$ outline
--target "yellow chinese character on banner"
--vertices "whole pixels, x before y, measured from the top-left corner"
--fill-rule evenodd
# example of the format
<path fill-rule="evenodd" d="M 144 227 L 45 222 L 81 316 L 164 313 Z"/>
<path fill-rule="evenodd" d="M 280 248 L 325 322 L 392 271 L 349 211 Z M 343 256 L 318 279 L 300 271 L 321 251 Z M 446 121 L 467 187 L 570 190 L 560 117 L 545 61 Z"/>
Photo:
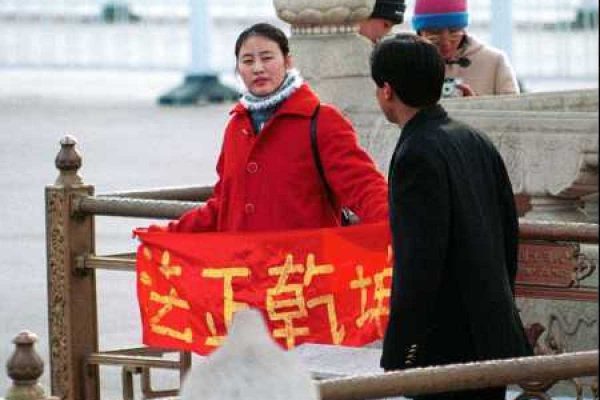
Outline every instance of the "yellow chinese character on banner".
<path fill-rule="evenodd" d="M 333 342 L 339 345 L 344 337 L 344 329 L 338 327 L 334 298 L 332 294 L 315 297 L 307 300 L 303 290 L 312 283 L 314 277 L 318 275 L 330 274 L 334 272 L 334 267 L 330 264 L 316 265 L 314 254 L 308 254 L 305 264 L 294 264 L 293 255 L 287 254 L 284 265 L 269 268 L 267 273 L 271 276 L 278 276 L 276 287 L 267 289 L 266 306 L 270 320 L 283 322 L 285 327 L 273 329 L 273 337 L 285 339 L 287 348 L 295 347 L 296 338 L 300 336 L 306 336 L 310 334 L 310 329 L 306 326 L 294 326 L 294 320 L 307 317 L 308 313 L 307 308 L 314 308 L 323 304 L 327 310 Z M 291 274 L 302 274 L 302 283 L 290 283 L 289 279 Z"/>
<path fill-rule="evenodd" d="M 308 335 L 310 332 L 308 327 L 294 327 L 293 320 L 306 317 L 308 314 L 306 307 L 304 296 L 304 285 L 299 283 L 293 284 L 289 283 L 288 280 L 290 275 L 304 272 L 304 264 L 294 264 L 292 255 L 288 253 L 284 265 L 272 267 L 268 269 L 269 276 L 278 276 L 276 287 L 267 289 L 266 298 L 266 307 L 270 320 L 275 321 L 283 321 L 284 327 L 273 330 L 273 336 L 277 338 L 284 338 L 286 341 L 286 347 L 291 348 L 295 345 L 295 337 Z"/>
<path fill-rule="evenodd" d="M 171 265 L 171 257 L 169 251 L 164 251 L 162 255 L 159 269 L 163 276 L 168 279 L 172 277 L 180 277 L 182 273 L 182 267 L 178 265 Z"/>
<path fill-rule="evenodd" d="M 158 312 L 150 318 L 150 326 L 152 331 L 160 335 L 167 336 L 189 343 L 192 343 L 192 333 L 191 328 L 187 327 L 182 331 L 178 331 L 171 327 L 166 326 L 161 323 L 165 316 L 171 312 L 175 308 L 189 311 L 190 307 L 187 301 L 180 298 L 178 294 L 174 288 L 171 288 L 167 295 L 162 295 L 154 291 L 150 292 L 150 301 L 163 305 Z"/>
<path fill-rule="evenodd" d="M 321 305 L 326 307 L 329 323 L 332 340 L 333 344 L 341 344 L 345 336 L 345 328 L 342 326 L 338 326 L 337 315 L 335 305 L 335 299 L 332 293 L 309 299 L 307 303 L 308 308 L 311 309 Z M 307 256 L 306 264 L 307 270 L 304 279 L 305 286 L 308 287 L 312 281 L 313 276 L 319 275 L 332 274 L 334 271 L 334 266 L 330 264 L 316 265 L 314 253 Z"/>
<path fill-rule="evenodd" d="M 251 273 L 249 268 L 245 267 L 227 267 L 229 268 L 209 269 L 204 269 L 201 277 L 213 279 L 223 279 L 224 295 L 223 293 L 224 311 L 223 315 L 224 317 L 225 327 L 229 328 L 235 312 L 247 308 L 247 304 L 234 301 L 233 284 L 234 278 L 245 278 L 249 277 Z M 219 346 L 224 341 L 224 335 L 218 335 L 213 315 L 208 311 L 205 316 L 208 328 L 213 336 L 207 338 L 205 344 L 211 346 Z"/>
<path fill-rule="evenodd" d="M 382 317 L 389 315 L 389 310 L 386 300 L 391 296 L 391 290 L 385 284 L 386 278 L 391 278 L 392 274 L 392 267 L 386 267 L 380 272 L 375 274 L 371 277 L 365 277 L 364 272 L 364 267 L 361 265 L 357 265 L 356 268 L 357 279 L 350 282 L 350 289 L 360 290 L 361 302 L 361 314 L 356 320 L 356 326 L 362 328 L 366 322 L 375 322 L 379 336 L 383 335 Z M 367 308 L 369 288 L 374 285 L 372 297 L 375 304 L 372 308 Z"/>
<path fill-rule="evenodd" d="M 161 323 L 165 317 L 175 309 L 179 309 L 189 311 L 190 307 L 188 302 L 180 298 L 176 290 L 172 287 L 167 294 L 161 294 L 155 291 L 150 292 L 149 301 L 163 306 L 154 315 L 150 317 L 150 327 L 153 332 L 159 335 L 166 336 L 189 343 L 193 340 L 192 328 L 186 327 L 183 332 Z M 171 261 L 169 251 L 164 251 L 161 257 L 159 270 L 166 279 L 172 276 L 181 276 L 181 267 L 171 265 Z M 153 282 L 148 273 L 144 271 L 140 277 L 141 283 L 147 286 L 151 286 Z M 144 257 L 149 261 L 153 260 L 151 250 L 145 247 L 143 250 Z"/>
<path fill-rule="evenodd" d="M 205 318 L 208 329 L 211 335 L 206 339 L 205 344 L 209 346 L 217 347 L 223 344 L 225 337 L 224 335 L 218 335 L 216 326 L 212 312 L 206 312 Z"/>

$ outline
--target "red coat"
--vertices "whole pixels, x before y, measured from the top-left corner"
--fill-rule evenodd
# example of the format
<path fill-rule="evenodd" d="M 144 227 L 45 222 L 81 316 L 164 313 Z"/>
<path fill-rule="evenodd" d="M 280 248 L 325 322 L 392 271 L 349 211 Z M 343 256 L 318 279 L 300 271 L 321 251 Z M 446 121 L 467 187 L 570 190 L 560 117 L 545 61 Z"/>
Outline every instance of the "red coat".
<path fill-rule="evenodd" d="M 340 204 L 350 208 L 365 222 L 373 222 L 387 219 L 388 206 L 386 181 L 364 150 L 359 147 L 353 127 L 333 106 L 323 104 L 319 113 L 317 132 L 320 154 L 327 181 L 335 194 L 337 205 L 333 206 L 328 198 L 315 164 L 310 143 L 310 118 L 319 100 L 309 86 L 305 84 L 282 103 L 258 135 L 254 133 L 249 113 L 240 103 L 234 107 L 226 130 L 217 168 L 219 179 L 212 196 L 206 204 L 184 214 L 179 221 L 169 224 L 169 231 L 255 231 L 326 227 L 339 225 Z"/>

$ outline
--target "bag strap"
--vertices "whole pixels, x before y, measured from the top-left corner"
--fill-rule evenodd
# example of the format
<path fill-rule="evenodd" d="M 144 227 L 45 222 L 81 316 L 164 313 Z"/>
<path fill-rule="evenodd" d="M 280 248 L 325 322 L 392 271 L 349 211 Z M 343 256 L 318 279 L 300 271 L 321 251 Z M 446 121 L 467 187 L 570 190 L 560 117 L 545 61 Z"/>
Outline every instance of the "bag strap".
<path fill-rule="evenodd" d="M 324 186 L 331 205 L 334 205 L 334 195 L 325 177 L 324 170 L 322 164 L 318 147 L 317 136 L 317 128 L 318 116 L 320 108 L 320 104 L 318 104 L 311 117 L 310 126 L 310 132 L 311 148 L 315 164 Z M 340 221 L 342 226 L 352 225 L 359 222 L 359 218 L 347 208 L 342 208 Z"/>
<path fill-rule="evenodd" d="M 310 132 L 311 148 L 315 164 L 324 186 L 332 205 L 333 195 L 331 189 L 325 177 L 324 170 L 322 164 L 318 147 L 317 136 L 317 128 L 318 116 L 320 109 L 320 104 L 318 104 L 315 109 L 311 117 L 310 126 Z"/>

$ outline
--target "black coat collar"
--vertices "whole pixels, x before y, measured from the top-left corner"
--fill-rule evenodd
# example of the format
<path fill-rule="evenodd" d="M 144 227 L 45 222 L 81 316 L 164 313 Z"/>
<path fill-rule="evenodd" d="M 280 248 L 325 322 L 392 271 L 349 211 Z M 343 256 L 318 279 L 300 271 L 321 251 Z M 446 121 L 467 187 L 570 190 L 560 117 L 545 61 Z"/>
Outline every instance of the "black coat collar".
<path fill-rule="evenodd" d="M 418 127 L 428 121 L 439 119 L 444 119 L 447 117 L 447 113 L 443 107 L 439 104 L 435 104 L 435 105 L 421 109 L 406 123 L 402 130 L 398 145 L 400 145 L 418 129 Z"/>
<path fill-rule="evenodd" d="M 447 119 L 447 113 L 441 105 L 435 103 L 435 105 L 421 109 L 408 121 L 402 129 L 402 131 L 394 150 L 389 167 L 388 176 L 391 179 L 393 173 L 397 155 L 403 143 L 411 136 L 418 131 L 420 127 L 429 121 Z"/>

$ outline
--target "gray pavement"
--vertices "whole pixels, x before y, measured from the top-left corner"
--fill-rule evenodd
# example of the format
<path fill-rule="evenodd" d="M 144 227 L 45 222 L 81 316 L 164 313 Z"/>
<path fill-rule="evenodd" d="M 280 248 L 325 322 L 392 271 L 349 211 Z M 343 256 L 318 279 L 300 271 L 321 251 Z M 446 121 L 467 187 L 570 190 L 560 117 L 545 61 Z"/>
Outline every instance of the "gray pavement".
<path fill-rule="evenodd" d="M 95 185 L 97 192 L 129 189 L 213 183 L 215 178 L 214 167 L 230 105 L 181 108 L 160 108 L 155 103 L 156 97 L 180 82 L 182 76 L 176 73 L 84 72 L 3 70 L 0 76 L 0 136 L 3 142 L 0 152 L 0 222 L 0 262 L 4 271 L 0 284 L 0 363 L 5 363 L 13 349 L 11 340 L 22 329 L 32 330 L 40 336 L 39 351 L 47 362 L 47 324 L 45 246 L 44 187 L 55 181 L 57 174 L 54 164 L 61 136 L 67 134 L 77 137 L 83 157 L 82 175 L 85 182 Z M 140 331 L 133 273 L 99 273 L 100 343 L 103 349 L 140 343 Z M 148 225 L 147 220 L 98 218 L 98 252 L 103 253 L 134 251 L 136 243 L 131 237 L 131 228 Z M 110 398 L 118 398 L 118 368 L 103 367 L 101 375 Z M 3 371 L 0 380 L 0 398 L 10 383 Z M 47 371 L 42 384 L 48 388 Z"/>

